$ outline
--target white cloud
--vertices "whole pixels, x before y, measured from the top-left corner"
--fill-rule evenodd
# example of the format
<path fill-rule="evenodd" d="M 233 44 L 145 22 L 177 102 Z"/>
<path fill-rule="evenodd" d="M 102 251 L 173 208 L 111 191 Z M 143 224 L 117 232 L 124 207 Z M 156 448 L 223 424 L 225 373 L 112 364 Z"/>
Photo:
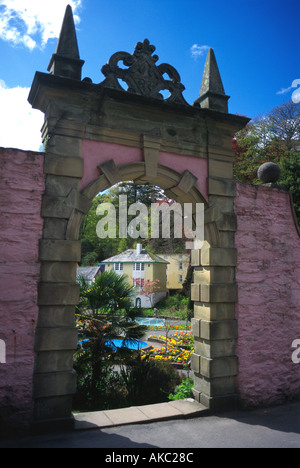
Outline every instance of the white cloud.
<path fill-rule="evenodd" d="M 294 79 L 292 83 L 288 88 L 281 88 L 281 90 L 276 92 L 277 95 L 280 95 L 292 92 L 291 97 L 292 101 L 297 104 L 300 102 L 300 87 L 298 87 L 300 84 L 300 79 Z"/>
<path fill-rule="evenodd" d="M 281 88 L 281 90 L 275 93 L 278 95 L 285 94 L 291 91 L 292 89 L 291 85 L 290 87 L 286 88 Z"/>
<path fill-rule="evenodd" d="M 41 146 L 41 135 L 40 131 L 44 120 L 44 116 L 40 111 L 33 109 L 27 100 L 30 88 L 24 88 L 20 87 L 12 88 L 7 88 L 4 81 L 0 79 L 0 130 L 0 147 L 5 147 L 16 148 L 26 150 L 39 151 Z"/>
<path fill-rule="evenodd" d="M 70 4 L 73 10 L 74 18 L 76 24 L 80 23 L 80 18 L 76 13 L 84 0 L 0 0 L 0 38 L 15 45 L 22 45 L 32 50 L 36 47 L 44 47 L 47 43 L 49 39 L 58 37 L 60 31 L 65 10 L 67 5 Z"/>
<path fill-rule="evenodd" d="M 209 49 L 210 47 L 206 45 L 201 45 L 195 44 L 190 48 L 192 58 L 193 58 L 196 60 L 200 57 L 204 55 Z"/>

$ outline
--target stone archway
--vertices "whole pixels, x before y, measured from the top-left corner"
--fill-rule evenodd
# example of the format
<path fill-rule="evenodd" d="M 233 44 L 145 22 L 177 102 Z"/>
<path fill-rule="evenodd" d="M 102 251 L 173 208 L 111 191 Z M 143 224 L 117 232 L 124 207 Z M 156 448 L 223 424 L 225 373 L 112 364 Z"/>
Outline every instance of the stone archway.
<path fill-rule="evenodd" d="M 79 297 L 79 287 L 76 283 L 76 267 L 81 257 L 81 248 L 78 236 L 81 219 L 90 209 L 92 197 L 121 180 L 149 181 L 162 187 L 170 197 L 185 202 L 205 202 L 205 246 L 192 252 L 194 279 L 191 292 L 195 307 L 193 323 L 195 350 L 192 361 L 195 378 L 194 398 L 212 410 L 227 407 L 236 401 L 235 380 L 239 370 L 235 349 L 237 330 L 235 315 L 235 303 L 237 299 L 237 287 L 235 283 L 236 250 L 234 246 L 236 223 L 233 207 L 235 184 L 232 178 L 233 159 L 231 136 L 247 123 L 248 119 L 227 113 L 227 102 L 213 52 L 209 52 L 200 94 L 194 106 L 189 106 L 182 97 L 183 86 L 175 69 L 168 64 L 154 65 L 159 58 L 153 55 L 154 49 L 147 40 L 138 44 L 133 55 L 122 53 L 115 54 L 103 69 L 105 80 L 99 86 L 88 79 L 81 81 L 81 67 L 72 15 L 68 7 L 58 48 L 50 63 L 50 74 L 36 73 L 29 97 L 30 104 L 45 113 L 45 123 L 42 131 L 46 149 L 44 168 L 46 179 L 42 208 L 44 221 L 43 236 L 40 242 L 41 277 L 39 287 L 39 318 L 36 331 L 34 389 L 35 410 L 34 419 L 36 424 L 72 424 L 71 405 L 76 386 L 76 376 L 73 370 L 73 351 L 77 346 L 74 316 Z M 118 84 L 120 70 L 116 65 L 121 59 L 128 68 L 127 76 L 122 71 L 122 79 L 127 79 L 131 87 L 126 93 Z M 140 62 L 153 71 L 141 81 Z M 164 102 L 158 92 L 163 89 L 170 90 L 170 97 Z M 65 36 L 70 27 L 73 32 L 71 41 Z M 169 81 L 163 78 L 164 73 L 169 75 Z M 69 49 L 67 54 L 64 45 L 64 40 Z"/>

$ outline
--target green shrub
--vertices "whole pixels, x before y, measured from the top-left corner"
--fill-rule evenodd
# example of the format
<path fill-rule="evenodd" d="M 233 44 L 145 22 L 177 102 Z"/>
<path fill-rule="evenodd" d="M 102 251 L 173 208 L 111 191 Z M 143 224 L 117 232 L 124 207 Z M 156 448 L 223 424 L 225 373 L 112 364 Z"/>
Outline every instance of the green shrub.
<path fill-rule="evenodd" d="M 95 386 L 92 382 L 92 378 L 91 374 L 78 376 L 77 388 L 77 392 L 73 398 L 73 410 L 83 412 L 98 411 L 121 408 L 127 406 L 127 391 L 122 376 L 110 366 L 103 366 L 101 369 L 101 373 Z"/>
<path fill-rule="evenodd" d="M 194 383 L 194 382 L 193 378 L 189 377 L 188 377 L 179 384 L 175 389 L 174 394 L 170 394 L 169 396 L 169 400 L 178 400 L 193 397 L 192 390 Z"/>
<path fill-rule="evenodd" d="M 128 366 L 127 371 L 127 378 L 126 385 L 128 393 L 128 405 L 143 405 L 159 403 L 168 401 L 168 395 L 175 390 L 176 386 L 181 382 L 181 378 L 173 367 L 169 363 L 150 360 L 142 360 L 139 358 Z"/>
<path fill-rule="evenodd" d="M 79 366 L 75 364 L 75 369 L 79 374 L 77 388 L 77 392 L 73 400 L 73 411 L 99 411 L 139 405 L 143 405 L 167 402 L 169 394 L 174 391 L 181 381 L 180 377 L 176 371 L 169 363 L 146 360 L 142 360 L 139 355 L 134 359 L 132 359 L 117 372 L 112 366 L 102 366 L 100 375 L 96 385 L 93 384 L 88 363 L 85 370 L 82 361 Z"/>

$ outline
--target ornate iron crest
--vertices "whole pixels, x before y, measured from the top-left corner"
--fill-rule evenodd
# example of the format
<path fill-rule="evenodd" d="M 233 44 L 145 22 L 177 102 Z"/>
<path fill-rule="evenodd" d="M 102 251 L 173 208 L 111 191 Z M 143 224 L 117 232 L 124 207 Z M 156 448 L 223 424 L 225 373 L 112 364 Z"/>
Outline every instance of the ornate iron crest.
<path fill-rule="evenodd" d="M 156 49 L 155 46 L 151 45 L 147 38 L 144 41 L 137 44 L 132 55 L 126 52 L 118 52 L 112 55 L 107 64 L 103 66 L 101 70 L 106 78 L 101 84 L 106 87 L 124 91 L 124 88 L 120 85 L 118 79 L 126 83 L 128 87 L 127 92 L 160 100 L 164 100 L 164 96 L 160 92 L 167 89 L 171 94 L 164 101 L 184 105 L 188 105 L 182 94 L 185 88 L 181 81 L 180 75 L 175 68 L 168 64 L 164 63 L 157 66 L 158 56 L 153 54 Z M 118 66 L 119 62 L 123 62 L 123 65 L 129 68 L 122 68 Z M 169 79 L 163 78 L 166 73 Z"/>

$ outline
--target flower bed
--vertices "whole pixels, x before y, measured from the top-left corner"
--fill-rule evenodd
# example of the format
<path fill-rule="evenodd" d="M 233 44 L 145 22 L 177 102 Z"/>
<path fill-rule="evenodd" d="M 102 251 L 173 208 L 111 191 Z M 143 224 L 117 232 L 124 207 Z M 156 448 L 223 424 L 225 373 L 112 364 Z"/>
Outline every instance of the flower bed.
<path fill-rule="evenodd" d="M 156 330 L 162 330 L 167 328 L 170 330 L 191 330 L 191 324 L 189 323 L 190 324 L 185 324 L 165 326 L 149 326 L 148 329 L 153 331 Z"/>
<path fill-rule="evenodd" d="M 167 338 L 161 335 L 157 336 L 150 336 L 149 339 L 153 339 L 165 344 L 162 348 L 154 348 L 154 347 L 147 352 L 142 354 L 142 359 L 151 359 L 159 361 L 165 361 L 169 362 L 173 364 L 186 365 L 190 362 L 191 356 L 194 351 L 194 340 L 190 333 L 181 332 Z"/>

